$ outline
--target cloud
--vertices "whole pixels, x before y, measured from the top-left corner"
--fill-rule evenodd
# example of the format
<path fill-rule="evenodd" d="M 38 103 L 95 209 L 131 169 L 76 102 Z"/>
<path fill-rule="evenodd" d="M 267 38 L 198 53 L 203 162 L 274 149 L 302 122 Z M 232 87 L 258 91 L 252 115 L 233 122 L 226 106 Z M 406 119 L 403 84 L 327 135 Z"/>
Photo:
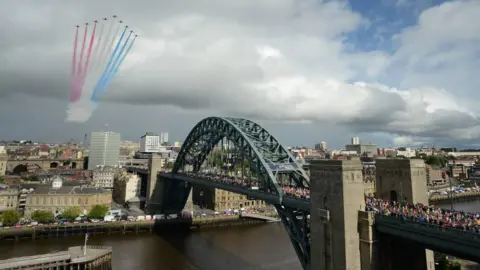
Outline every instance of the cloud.
<path fill-rule="evenodd" d="M 393 53 L 380 50 L 365 52 L 356 49 L 357 44 L 350 43 L 347 36 L 369 22 L 360 14 L 353 11 L 345 1 L 283 0 L 251 1 L 247 0 L 211 1 L 206 5 L 197 1 L 157 1 L 141 5 L 128 1 L 98 1 L 92 14 L 89 1 L 39 7 L 37 2 L 0 2 L 0 23 L 13 26 L 0 30 L 7 39 L 0 42 L 0 59 L 9 64 L 0 68 L 0 93 L 4 95 L 18 93 L 67 99 L 73 25 L 86 19 L 91 20 L 108 15 L 114 2 L 118 14 L 139 31 L 141 36 L 108 93 L 102 97 L 101 102 L 147 105 L 171 105 L 187 110 L 209 109 L 217 111 L 219 115 L 233 115 L 265 120 L 341 124 L 362 132 L 379 131 L 404 136 L 459 138 L 466 140 L 480 137 L 480 129 L 476 110 L 469 101 L 480 83 L 476 68 L 480 67 L 477 24 L 478 26 L 479 1 L 454 1 L 423 10 L 416 25 L 406 28 L 393 38 L 395 45 Z M 28 15 L 25 20 L 16 18 Z"/>

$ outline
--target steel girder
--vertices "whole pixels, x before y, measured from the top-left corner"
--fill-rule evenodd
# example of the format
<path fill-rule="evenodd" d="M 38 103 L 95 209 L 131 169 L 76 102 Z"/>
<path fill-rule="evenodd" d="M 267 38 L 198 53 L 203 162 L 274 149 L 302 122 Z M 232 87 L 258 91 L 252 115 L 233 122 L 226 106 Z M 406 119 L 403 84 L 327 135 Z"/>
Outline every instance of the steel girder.
<path fill-rule="evenodd" d="M 310 248 L 310 226 L 309 211 L 305 211 L 288 207 L 283 205 L 274 205 L 277 211 L 288 234 L 293 246 L 302 265 L 303 269 L 310 270 L 311 257 Z"/>
<path fill-rule="evenodd" d="M 248 159 L 250 168 L 257 173 L 257 178 L 263 182 L 264 188 L 279 195 L 279 204 L 281 201 L 283 193 L 278 183 L 274 173 L 267 164 L 265 156 L 270 158 L 276 155 L 275 149 L 271 148 L 262 148 L 256 139 L 260 136 L 253 131 L 246 129 L 246 125 L 242 125 L 242 123 L 251 122 L 242 119 L 213 117 L 209 117 L 199 122 L 192 130 L 183 144 L 173 168 L 173 174 L 182 171 L 187 164 L 193 168 L 193 172 L 198 172 L 209 154 L 223 137 L 234 143 L 235 147 L 241 151 L 243 156 Z M 272 136 L 264 131 L 261 136 L 273 138 Z M 284 157 L 288 157 L 288 152 Z"/>
<path fill-rule="evenodd" d="M 310 238 L 309 211 L 302 210 L 282 205 L 283 191 L 280 187 L 277 180 L 286 175 L 298 186 L 308 188 L 310 184 L 309 178 L 303 168 L 297 164 L 292 154 L 284 147 L 269 133 L 259 125 L 249 120 L 237 118 L 231 118 L 209 117 L 199 122 L 188 135 L 178 155 L 172 171 L 173 175 L 184 170 L 186 165 L 191 166 L 193 172 L 198 172 L 209 154 L 222 138 L 226 138 L 234 143 L 235 147 L 241 150 L 244 157 L 248 159 L 250 167 L 254 166 L 258 179 L 266 182 L 264 186 L 276 192 L 279 198 L 278 203 L 274 204 L 290 237 L 292 243 L 304 269 L 310 269 Z M 185 183 L 185 187 L 189 190 L 191 185 Z"/>

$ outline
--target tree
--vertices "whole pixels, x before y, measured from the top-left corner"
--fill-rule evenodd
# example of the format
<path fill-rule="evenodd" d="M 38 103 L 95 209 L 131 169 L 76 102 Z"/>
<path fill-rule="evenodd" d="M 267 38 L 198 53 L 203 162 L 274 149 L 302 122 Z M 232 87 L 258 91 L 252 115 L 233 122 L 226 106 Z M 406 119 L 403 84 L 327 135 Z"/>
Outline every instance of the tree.
<path fill-rule="evenodd" d="M 81 215 L 81 211 L 79 207 L 68 207 L 70 208 L 66 208 L 62 213 L 62 217 L 67 219 L 69 220 L 73 220 Z"/>
<path fill-rule="evenodd" d="M 3 225 L 10 226 L 11 226 L 19 222 L 20 218 L 20 214 L 18 211 L 14 210 L 8 210 L 4 212 L 3 213 L 1 217 L 3 222 Z"/>
<path fill-rule="evenodd" d="M 37 210 L 33 212 L 31 216 L 31 219 L 36 221 L 40 223 L 47 223 L 53 220 L 54 218 L 53 212 L 41 210 Z"/>
<path fill-rule="evenodd" d="M 36 182 L 40 180 L 38 177 L 39 176 L 33 175 L 29 175 L 31 176 L 28 176 L 27 180 L 29 181 Z"/>
<path fill-rule="evenodd" d="M 436 253 L 434 254 L 437 265 L 435 268 L 435 269 L 442 270 L 461 270 L 462 268 L 460 263 L 458 262 L 449 260 L 446 255 L 440 253 Z"/>
<path fill-rule="evenodd" d="M 91 218 L 97 219 L 104 218 L 107 213 L 108 213 L 109 209 L 110 208 L 106 205 L 94 205 L 91 209 L 89 213 L 88 212 L 88 217 Z"/>
<path fill-rule="evenodd" d="M 173 167 L 173 162 L 169 162 L 171 161 L 167 162 L 166 167 L 168 169 L 172 169 Z"/>
<path fill-rule="evenodd" d="M 3 184 L 4 182 L 4 177 L 0 175 L 0 184 Z"/>

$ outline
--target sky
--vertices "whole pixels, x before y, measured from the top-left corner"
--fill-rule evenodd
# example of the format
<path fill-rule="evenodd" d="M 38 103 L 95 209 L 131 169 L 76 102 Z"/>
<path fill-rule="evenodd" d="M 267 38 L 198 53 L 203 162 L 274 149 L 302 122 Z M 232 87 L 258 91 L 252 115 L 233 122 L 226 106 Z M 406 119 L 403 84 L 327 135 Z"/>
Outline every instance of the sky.
<path fill-rule="evenodd" d="M 169 132 L 171 141 L 183 141 L 196 123 L 207 116 L 227 116 L 248 118 L 260 124 L 286 146 L 313 146 L 315 142 L 326 141 L 329 147 L 341 147 L 357 135 L 365 142 L 374 142 L 382 146 L 443 146 L 476 147 L 480 134 L 479 110 L 476 101 L 479 97 L 480 77 L 478 73 L 480 66 L 480 0 L 381 0 L 377 1 L 339 0 L 185 0 L 103 1 L 2 0 L 0 7 L 0 139 L 27 139 L 49 142 L 65 141 L 71 138 L 82 140 L 85 133 L 104 130 L 106 124 L 127 140 L 137 140 L 146 132 Z M 86 123 L 65 122 L 70 90 L 70 73 L 75 25 L 93 21 L 114 14 L 129 24 L 140 36 L 107 93 L 101 96 L 98 107 Z"/>

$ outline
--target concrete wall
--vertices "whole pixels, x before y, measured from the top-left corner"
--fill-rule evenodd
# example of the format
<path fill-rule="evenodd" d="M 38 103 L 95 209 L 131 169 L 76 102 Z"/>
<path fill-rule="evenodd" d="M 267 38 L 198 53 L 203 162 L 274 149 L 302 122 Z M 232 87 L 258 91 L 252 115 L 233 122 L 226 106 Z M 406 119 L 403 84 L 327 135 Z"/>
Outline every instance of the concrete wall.
<path fill-rule="evenodd" d="M 360 252 L 360 243 L 358 231 L 358 211 L 364 209 L 364 187 L 361 162 L 357 160 L 339 161 L 341 160 L 315 160 L 310 163 L 311 181 L 311 269 L 317 269 L 334 270 L 338 269 L 353 270 L 361 269 Z M 327 220 L 325 210 L 329 210 L 329 217 Z"/>

